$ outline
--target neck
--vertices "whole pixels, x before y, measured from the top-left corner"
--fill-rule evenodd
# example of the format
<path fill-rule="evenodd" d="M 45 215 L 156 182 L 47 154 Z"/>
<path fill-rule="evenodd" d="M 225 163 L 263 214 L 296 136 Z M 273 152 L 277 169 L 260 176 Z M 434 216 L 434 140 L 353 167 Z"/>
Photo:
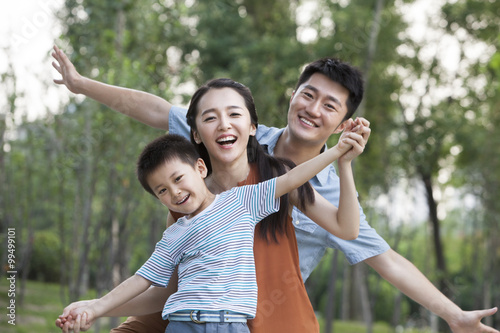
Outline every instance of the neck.
<path fill-rule="evenodd" d="M 294 139 L 290 132 L 287 126 L 284 131 L 278 140 L 273 154 L 277 157 L 286 158 L 291 160 L 297 165 L 301 164 L 319 155 L 325 143 L 317 144 L 306 143 L 302 140 Z"/>
<path fill-rule="evenodd" d="M 233 163 L 212 163 L 212 172 L 210 176 L 206 179 L 206 183 L 208 187 L 212 193 L 220 193 L 224 191 L 228 190 L 238 185 L 238 183 L 244 181 L 247 177 L 250 170 L 250 166 L 246 158 Z"/>

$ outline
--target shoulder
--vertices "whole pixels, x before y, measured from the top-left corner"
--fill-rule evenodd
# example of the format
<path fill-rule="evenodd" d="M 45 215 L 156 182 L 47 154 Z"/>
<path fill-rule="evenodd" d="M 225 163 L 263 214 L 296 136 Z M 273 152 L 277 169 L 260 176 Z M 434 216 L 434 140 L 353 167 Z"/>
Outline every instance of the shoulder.
<path fill-rule="evenodd" d="M 283 128 L 269 127 L 259 124 L 258 127 L 256 135 L 257 140 L 262 144 L 270 144 L 277 140 L 281 134 L 284 129 Z"/>

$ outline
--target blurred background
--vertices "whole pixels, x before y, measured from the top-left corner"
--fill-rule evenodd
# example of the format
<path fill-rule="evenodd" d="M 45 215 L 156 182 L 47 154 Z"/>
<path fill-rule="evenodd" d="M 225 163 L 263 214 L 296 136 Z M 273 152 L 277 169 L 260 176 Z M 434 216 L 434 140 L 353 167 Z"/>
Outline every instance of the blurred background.
<path fill-rule="evenodd" d="M 60 77 L 51 66 L 50 50 L 55 43 L 66 52 L 81 74 L 111 84 L 148 91 L 184 107 L 197 86 L 214 77 L 230 77 L 251 87 L 262 124 L 284 127 L 289 98 L 303 65 L 322 56 L 336 56 L 362 69 L 366 80 L 366 96 L 357 114 L 371 120 L 372 133 L 366 151 L 355 162 L 355 176 L 361 202 L 369 222 L 396 251 L 410 260 L 443 292 L 466 311 L 500 305 L 500 238 L 498 217 L 500 213 L 500 3 L 494 0 L 213 0 L 134 0 L 28 0 L 3 4 L 0 16 L 0 217 L 2 277 L 0 284 L 0 307 L 5 310 L 11 300 L 8 272 L 15 270 L 16 325 L 9 324 L 8 309 L 0 318 L 1 332 L 59 332 L 52 323 L 70 301 L 101 296 L 130 275 L 148 258 L 166 225 L 165 209 L 140 187 L 134 173 L 136 158 L 145 144 L 163 132 L 148 127 L 54 84 L 51 79 Z M 310 298 L 325 332 L 449 332 L 443 322 L 399 292 L 363 263 L 351 267 L 340 252 L 330 251 L 306 283 Z M 92 330 L 105 332 L 124 318 L 101 320 Z M 500 328 L 500 314 L 485 320 L 487 324 Z M 15 255 L 14 266 L 8 266 L 9 255 Z"/>

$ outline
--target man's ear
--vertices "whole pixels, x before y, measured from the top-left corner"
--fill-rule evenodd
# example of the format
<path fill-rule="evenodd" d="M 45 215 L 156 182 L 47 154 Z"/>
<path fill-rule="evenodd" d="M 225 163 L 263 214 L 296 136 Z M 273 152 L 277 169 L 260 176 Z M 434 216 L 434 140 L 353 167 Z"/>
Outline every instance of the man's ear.
<path fill-rule="evenodd" d="M 352 123 L 352 119 L 348 119 L 346 120 L 345 120 L 335 129 L 333 133 L 336 134 L 340 133 L 346 129 Z"/>
<path fill-rule="evenodd" d="M 202 177 L 202 178 L 206 178 L 208 173 L 208 169 L 203 159 L 199 158 L 197 159 L 195 167 L 198 172 L 199 172 Z"/>
<path fill-rule="evenodd" d="M 200 144 L 202 141 L 197 131 L 193 130 L 192 131 L 193 137 L 196 144 Z"/>

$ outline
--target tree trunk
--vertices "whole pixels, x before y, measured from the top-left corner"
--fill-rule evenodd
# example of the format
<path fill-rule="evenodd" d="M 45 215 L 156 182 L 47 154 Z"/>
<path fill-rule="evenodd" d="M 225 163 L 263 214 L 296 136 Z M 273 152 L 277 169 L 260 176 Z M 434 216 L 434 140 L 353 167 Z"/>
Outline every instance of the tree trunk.
<path fill-rule="evenodd" d="M 367 283 L 366 278 L 366 266 L 361 263 L 354 266 L 354 270 L 355 284 L 358 288 L 358 292 L 361 311 L 362 316 L 365 324 L 367 328 L 367 333 L 373 333 L 373 316 L 370 303 Z"/>
<path fill-rule="evenodd" d="M 362 69 L 365 81 L 365 91 L 368 91 L 368 87 L 370 75 L 370 71 L 376 51 L 377 42 L 380 30 L 382 13 L 385 4 L 385 0 L 377 0 L 375 5 L 374 12 L 374 16 L 370 31 L 368 43 L 368 49 Z M 361 104 L 358 109 L 357 113 L 360 117 L 364 115 L 365 108 L 366 98 L 362 100 Z"/>
<path fill-rule="evenodd" d="M 341 316 L 342 321 L 346 321 L 350 319 L 351 305 L 351 292 L 352 270 L 352 266 L 348 265 L 345 265 L 343 273 L 342 293 Z"/>
<path fill-rule="evenodd" d="M 88 258 L 90 250 L 90 229 L 92 213 L 92 203 L 94 188 L 94 177 L 93 172 L 94 164 L 92 141 L 93 143 L 92 132 L 92 112 L 90 108 L 85 111 L 85 137 L 83 140 L 83 145 L 84 149 L 82 153 L 83 160 L 82 173 L 80 180 L 82 185 L 81 230 L 82 235 L 80 241 L 81 246 L 78 256 L 78 266 L 76 280 L 76 286 L 75 290 L 77 299 L 88 290 L 89 276 Z"/>
<path fill-rule="evenodd" d="M 437 213 L 437 204 L 434 198 L 432 184 L 432 179 L 430 174 L 425 174 L 421 174 L 422 180 L 424 184 L 426 192 L 426 197 L 429 210 L 429 219 L 431 224 L 433 235 L 433 241 L 435 252 L 436 262 L 436 266 L 438 273 L 438 281 L 440 289 L 447 297 L 450 291 L 447 285 L 446 280 L 447 273 L 445 260 L 444 255 L 444 250 L 441 238 L 440 229 L 440 222 Z"/>
<path fill-rule="evenodd" d="M 330 333 L 334 332 L 334 327 L 333 329 L 335 315 L 335 311 L 336 307 L 335 306 L 336 286 L 338 267 L 338 250 L 335 249 L 332 256 L 331 265 L 331 276 L 328 287 L 328 291 L 326 313 L 325 321 L 326 323 L 326 333 Z"/>

